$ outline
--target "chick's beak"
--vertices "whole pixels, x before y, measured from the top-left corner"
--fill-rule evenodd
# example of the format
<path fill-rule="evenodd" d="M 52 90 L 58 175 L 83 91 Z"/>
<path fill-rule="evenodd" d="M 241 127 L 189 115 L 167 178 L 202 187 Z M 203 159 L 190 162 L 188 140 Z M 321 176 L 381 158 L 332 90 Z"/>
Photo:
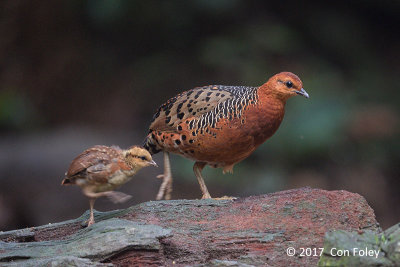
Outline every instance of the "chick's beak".
<path fill-rule="evenodd" d="M 309 94 L 303 89 L 305 88 L 301 88 L 301 90 L 299 91 L 296 90 L 295 92 L 299 95 L 301 95 L 307 98 L 309 98 Z"/>
<path fill-rule="evenodd" d="M 149 164 L 154 166 L 157 167 L 158 167 L 157 163 L 153 160 L 152 160 L 148 162 Z"/>

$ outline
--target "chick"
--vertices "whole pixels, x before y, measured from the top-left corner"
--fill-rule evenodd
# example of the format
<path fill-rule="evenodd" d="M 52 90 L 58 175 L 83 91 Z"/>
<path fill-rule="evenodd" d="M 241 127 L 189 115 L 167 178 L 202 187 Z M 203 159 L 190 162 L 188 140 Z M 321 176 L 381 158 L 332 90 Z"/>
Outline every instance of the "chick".
<path fill-rule="evenodd" d="M 83 194 L 90 198 L 90 217 L 88 221 L 88 227 L 94 223 L 93 208 L 95 201 L 98 197 L 107 196 L 113 203 L 121 203 L 127 201 L 131 196 L 120 192 L 112 191 L 127 182 L 143 167 L 151 166 L 158 166 L 153 160 L 149 152 L 145 149 L 137 146 L 133 146 L 125 151 L 120 148 L 115 146 L 110 147 L 97 145 L 86 150 L 79 155 L 72 161 L 64 179 L 61 184 L 64 185 L 70 185 L 75 184 L 82 188 Z"/>

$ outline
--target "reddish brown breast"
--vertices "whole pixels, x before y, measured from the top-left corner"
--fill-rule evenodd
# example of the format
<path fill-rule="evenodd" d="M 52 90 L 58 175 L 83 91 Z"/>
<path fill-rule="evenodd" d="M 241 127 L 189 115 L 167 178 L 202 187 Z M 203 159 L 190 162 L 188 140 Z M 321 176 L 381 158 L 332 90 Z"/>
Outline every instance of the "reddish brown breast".
<path fill-rule="evenodd" d="M 283 119 L 285 111 L 285 104 L 282 100 L 271 97 L 272 98 L 260 98 L 259 103 L 259 107 L 251 109 L 247 114 L 248 118 L 249 125 L 248 130 L 250 135 L 254 136 L 255 140 L 255 145 L 258 146 L 265 142 L 269 138 L 276 132 L 280 125 Z"/>

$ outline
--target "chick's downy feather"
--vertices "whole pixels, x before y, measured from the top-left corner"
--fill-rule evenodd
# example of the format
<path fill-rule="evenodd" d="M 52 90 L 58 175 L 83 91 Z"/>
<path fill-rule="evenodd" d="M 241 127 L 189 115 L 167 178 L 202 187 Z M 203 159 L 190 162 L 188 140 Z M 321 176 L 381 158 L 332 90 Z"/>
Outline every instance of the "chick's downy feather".
<path fill-rule="evenodd" d="M 129 169 L 121 156 L 121 151 L 122 151 L 119 147 L 95 146 L 91 148 L 86 150 L 76 157 L 72 162 L 69 169 L 63 182 L 67 179 L 66 183 L 70 183 L 75 184 L 77 179 L 85 179 L 89 183 L 96 184 L 100 184 L 107 183 L 114 172 L 120 168 Z"/>

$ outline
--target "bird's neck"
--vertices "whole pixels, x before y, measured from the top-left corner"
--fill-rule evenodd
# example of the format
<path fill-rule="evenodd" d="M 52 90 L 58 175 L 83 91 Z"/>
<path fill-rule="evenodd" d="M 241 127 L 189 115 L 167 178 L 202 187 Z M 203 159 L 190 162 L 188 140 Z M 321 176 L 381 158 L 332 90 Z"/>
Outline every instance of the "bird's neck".
<path fill-rule="evenodd" d="M 285 106 L 286 100 L 281 98 L 277 97 L 273 94 L 259 94 L 258 99 L 257 105 L 251 113 L 252 121 L 257 121 L 257 129 L 263 129 L 256 131 L 255 137 L 255 141 L 258 145 L 262 143 L 267 139 L 273 135 L 279 127 L 283 119 L 285 111 Z"/>
<path fill-rule="evenodd" d="M 129 160 L 125 159 L 125 163 L 129 166 L 130 170 L 124 171 L 128 174 L 126 175 L 133 175 L 143 167 L 138 164 Z"/>
<path fill-rule="evenodd" d="M 257 93 L 258 103 L 258 108 L 262 114 L 263 114 L 268 118 L 270 117 L 276 119 L 281 116 L 283 117 L 284 113 L 285 104 L 286 104 L 287 97 L 281 95 L 276 91 L 268 87 L 269 86 L 265 84 L 258 88 Z"/>
<path fill-rule="evenodd" d="M 273 96 L 268 96 L 266 97 L 260 98 L 259 101 L 258 106 L 259 104 L 260 115 L 259 119 L 265 124 L 265 128 L 268 129 L 275 129 L 274 131 L 278 128 L 284 117 L 286 100 L 281 99 Z"/>
<path fill-rule="evenodd" d="M 128 176 L 132 176 L 136 174 L 139 168 L 131 168 L 133 169 L 124 171 L 124 173 Z"/>

